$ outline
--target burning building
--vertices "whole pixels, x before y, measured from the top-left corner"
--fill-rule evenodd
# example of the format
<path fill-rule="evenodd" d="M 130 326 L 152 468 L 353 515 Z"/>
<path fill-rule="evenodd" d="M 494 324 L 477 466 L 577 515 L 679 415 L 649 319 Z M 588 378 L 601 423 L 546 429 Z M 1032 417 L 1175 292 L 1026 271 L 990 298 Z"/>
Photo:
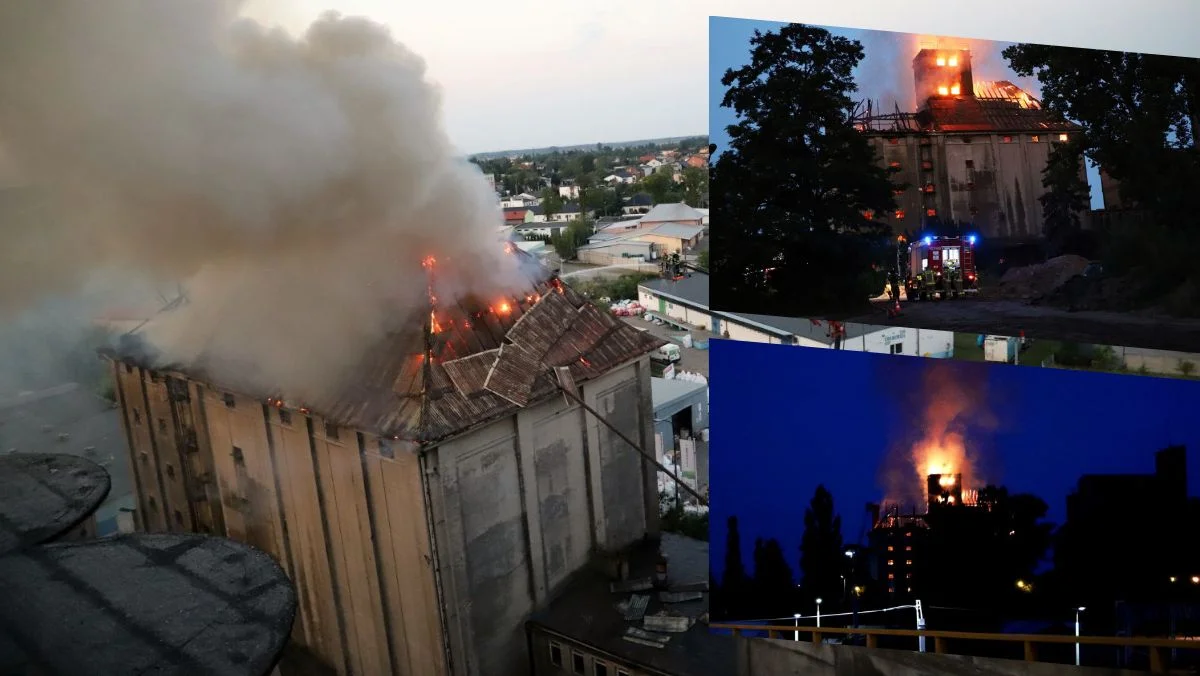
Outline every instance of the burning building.
<path fill-rule="evenodd" d="M 974 79 L 970 49 L 922 48 L 912 62 L 918 110 L 880 114 L 869 107 L 858 123 L 896 184 L 897 212 L 884 215 L 898 232 L 919 233 L 935 223 L 964 225 L 985 238 L 1024 238 L 1041 236 L 1042 207 L 1038 199 L 1045 192 L 1042 173 L 1053 147 L 1081 131 L 1076 125 L 1055 118 L 1032 96 L 1009 81 L 988 82 Z M 1086 171 L 1081 161 L 1080 175 L 1086 182 Z"/>
<path fill-rule="evenodd" d="M 360 360 L 346 384 L 303 402 L 248 378 L 210 368 L 202 357 L 193 363 L 162 363 L 133 336 L 110 355 L 137 494 L 137 521 L 142 531 L 216 533 L 257 546 L 274 556 L 297 584 L 300 608 L 292 638 L 324 670 L 342 674 L 507 674 L 527 671 L 523 624 L 530 613 L 546 605 L 596 551 L 618 551 L 657 531 L 656 473 L 621 436 L 653 448 L 649 353 L 662 342 L 608 315 L 538 268 L 523 291 L 503 298 L 436 301 L 414 310 Z M 171 312 L 187 312 L 186 302 Z"/>

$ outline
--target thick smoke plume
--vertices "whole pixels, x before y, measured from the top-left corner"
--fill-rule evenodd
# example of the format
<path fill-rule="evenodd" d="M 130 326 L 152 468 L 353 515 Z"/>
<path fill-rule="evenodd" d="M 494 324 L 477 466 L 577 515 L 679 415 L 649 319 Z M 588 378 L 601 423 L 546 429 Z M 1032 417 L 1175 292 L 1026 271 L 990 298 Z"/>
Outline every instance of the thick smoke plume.
<path fill-rule="evenodd" d="M 516 262 L 498 242 L 499 210 L 494 196 L 475 167 L 458 159 L 441 125 L 440 94 L 425 78 L 424 62 L 371 21 L 326 14 L 299 39 L 238 18 L 238 3 L 197 0 L 182 3 L 127 0 L 21 0 L 0 4 L 0 132 L 9 158 L 36 189 L 39 206 L 0 224 L 0 319 L 28 308 L 46 296 L 74 293 L 98 269 L 130 270 L 156 281 L 183 281 L 188 301 L 181 311 L 162 315 L 148 334 L 165 361 L 187 362 L 207 351 L 218 369 L 253 371 L 260 384 L 302 397 L 327 388 L 362 352 L 400 322 L 418 321 L 428 293 L 422 258 L 439 259 L 439 299 L 475 292 L 496 298 L 517 282 Z"/>
<path fill-rule="evenodd" d="M 905 414 L 907 434 L 901 434 L 885 462 L 883 477 L 888 503 L 908 505 L 925 503 L 926 479 L 929 474 L 961 474 L 963 485 L 974 488 L 996 478 L 988 465 L 991 435 L 997 430 L 999 421 L 992 409 L 992 401 L 984 369 L 964 368 L 960 365 L 935 361 L 923 365 L 923 380 L 915 391 L 904 392 L 901 401 L 911 401 Z"/>

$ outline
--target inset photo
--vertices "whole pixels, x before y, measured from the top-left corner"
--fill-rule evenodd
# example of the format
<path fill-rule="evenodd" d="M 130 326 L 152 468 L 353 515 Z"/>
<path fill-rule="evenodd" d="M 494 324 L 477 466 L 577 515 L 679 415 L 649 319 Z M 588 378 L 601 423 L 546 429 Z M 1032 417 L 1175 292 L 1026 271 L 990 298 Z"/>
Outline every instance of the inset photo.
<path fill-rule="evenodd" d="M 710 110 L 713 309 L 723 311 L 929 328 L 961 332 L 1048 338 L 1078 342 L 1200 352 L 1200 234 L 1188 197 L 1200 188 L 1196 59 L 1051 46 L 714 17 L 710 21 Z"/>
<path fill-rule="evenodd" d="M 887 630 L 969 632 L 979 637 L 938 644 L 936 651 L 987 658 L 1029 659 L 1021 646 L 1031 634 L 1049 642 L 1037 647 L 1040 661 L 1145 668 L 1150 658 L 1146 648 L 1118 649 L 1117 637 L 1180 638 L 1200 634 L 1200 553 L 1194 545 L 1200 535 L 1200 432 L 1193 422 L 1200 405 L 1200 386 L 1183 380 L 1028 368 L 717 341 L 711 351 L 714 383 L 711 448 L 711 611 L 714 627 L 775 627 L 774 635 L 807 642 L 818 627 L 825 642 L 935 652 L 933 641 L 888 634 Z M 1108 637 L 1104 646 L 1084 642 L 1077 657 L 1070 636 Z M 1176 667 L 1199 656 L 1193 651 L 1178 651 Z"/>

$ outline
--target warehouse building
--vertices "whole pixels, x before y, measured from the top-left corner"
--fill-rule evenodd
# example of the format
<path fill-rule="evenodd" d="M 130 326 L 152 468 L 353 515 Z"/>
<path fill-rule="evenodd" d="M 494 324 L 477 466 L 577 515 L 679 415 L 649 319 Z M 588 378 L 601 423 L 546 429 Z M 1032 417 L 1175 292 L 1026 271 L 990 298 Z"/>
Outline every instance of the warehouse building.
<path fill-rule="evenodd" d="M 136 492 L 138 525 L 148 532 L 216 532 L 271 553 L 295 582 L 301 603 L 292 642 L 313 658 L 304 673 L 505 675 L 529 673 L 525 620 L 550 603 L 597 552 L 619 552 L 657 533 L 656 473 L 621 436 L 652 450 L 654 430 L 648 355 L 662 342 L 607 315 L 552 276 L 531 278 L 526 292 L 492 305 L 470 299 L 415 311 L 411 322 L 364 355 L 352 383 L 315 401 L 295 401 L 252 382 L 207 374 L 204 359 L 195 364 L 160 364 L 134 333 L 111 357 Z"/>
<path fill-rule="evenodd" d="M 708 445 L 707 441 L 709 389 L 706 383 L 682 379 L 652 378 L 652 397 L 653 401 L 656 451 L 659 459 L 668 458 L 679 469 L 682 479 L 692 487 L 704 493 L 708 486 Z"/>
<path fill-rule="evenodd" d="M 954 332 L 891 326 L 830 322 L 821 320 L 714 311 L 709 306 L 709 278 L 705 273 L 693 272 L 678 279 L 656 278 L 639 284 L 639 301 L 650 316 L 684 329 L 696 328 L 733 340 L 889 354 L 945 358 L 954 356 Z"/>

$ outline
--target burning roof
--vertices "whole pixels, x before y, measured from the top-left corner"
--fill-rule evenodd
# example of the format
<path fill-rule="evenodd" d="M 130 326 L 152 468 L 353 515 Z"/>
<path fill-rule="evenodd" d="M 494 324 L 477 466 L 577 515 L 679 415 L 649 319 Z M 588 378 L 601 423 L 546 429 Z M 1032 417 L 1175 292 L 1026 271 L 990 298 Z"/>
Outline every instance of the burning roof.
<path fill-rule="evenodd" d="M 575 382 L 586 382 L 659 347 L 664 342 L 617 319 L 593 305 L 539 265 L 525 265 L 528 283 L 522 291 L 490 299 L 467 297 L 442 304 L 431 293 L 429 306 L 412 312 L 360 359 L 340 385 L 296 403 L 289 394 L 255 381 L 252 369 L 238 376 L 209 367 L 203 358 L 192 364 L 158 364 L 143 342 L 132 339 L 113 354 L 114 358 L 153 369 L 177 372 L 220 388 L 264 398 L 274 404 L 309 410 L 335 423 L 382 436 L 422 443 L 434 442 L 542 399 L 558 390 L 553 369 L 566 366 Z M 531 258 L 515 247 L 506 245 L 511 255 Z"/>

